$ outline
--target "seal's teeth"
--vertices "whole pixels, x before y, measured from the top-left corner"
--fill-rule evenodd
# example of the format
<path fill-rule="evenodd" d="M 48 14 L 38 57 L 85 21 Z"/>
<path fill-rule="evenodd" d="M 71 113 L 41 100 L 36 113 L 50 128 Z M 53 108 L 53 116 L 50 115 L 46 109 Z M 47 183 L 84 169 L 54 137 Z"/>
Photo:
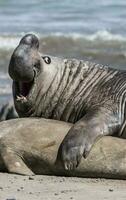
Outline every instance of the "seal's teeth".
<path fill-rule="evenodd" d="M 16 98 L 17 101 L 22 101 L 20 100 L 26 101 L 27 100 L 26 97 L 25 97 L 22 95 L 17 95 Z"/>
<path fill-rule="evenodd" d="M 16 98 L 18 100 L 20 100 L 21 97 L 17 95 Z"/>

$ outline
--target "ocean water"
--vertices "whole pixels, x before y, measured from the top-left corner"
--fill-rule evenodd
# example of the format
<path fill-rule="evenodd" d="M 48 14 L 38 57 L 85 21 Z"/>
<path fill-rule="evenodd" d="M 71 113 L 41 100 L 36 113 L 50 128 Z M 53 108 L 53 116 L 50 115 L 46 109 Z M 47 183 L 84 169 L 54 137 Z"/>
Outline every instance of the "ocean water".
<path fill-rule="evenodd" d="M 63 57 L 72 57 L 80 59 L 90 60 L 99 63 L 121 69 L 126 69 L 126 0 L 91 0 L 93 1 L 85 0 L 23 0 L 19 1 L 15 0 L 0 0 L 0 104 L 7 102 L 11 97 L 11 81 L 7 73 L 8 66 L 10 57 L 14 49 L 19 42 L 22 36 L 23 36 L 27 33 L 34 33 L 40 38 L 40 50 L 46 53 Z"/>

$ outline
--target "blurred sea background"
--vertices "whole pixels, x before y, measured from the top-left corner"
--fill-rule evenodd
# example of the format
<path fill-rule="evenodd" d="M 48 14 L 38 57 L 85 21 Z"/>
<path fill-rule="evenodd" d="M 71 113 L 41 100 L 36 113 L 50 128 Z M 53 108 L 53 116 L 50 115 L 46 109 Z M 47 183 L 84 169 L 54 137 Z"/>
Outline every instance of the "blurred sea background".
<path fill-rule="evenodd" d="M 120 69 L 126 69 L 126 0 L 55 0 L 20 0 L 22 1 L 14 0 L 0 0 L 0 105 L 9 101 L 11 97 L 11 81 L 7 73 L 9 61 L 11 55 L 14 49 L 18 44 L 22 36 L 23 36 L 27 33 L 36 33 L 40 40 L 40 50 L 45 53 L 62 57 L 72 57 L 92 61 Z"/>

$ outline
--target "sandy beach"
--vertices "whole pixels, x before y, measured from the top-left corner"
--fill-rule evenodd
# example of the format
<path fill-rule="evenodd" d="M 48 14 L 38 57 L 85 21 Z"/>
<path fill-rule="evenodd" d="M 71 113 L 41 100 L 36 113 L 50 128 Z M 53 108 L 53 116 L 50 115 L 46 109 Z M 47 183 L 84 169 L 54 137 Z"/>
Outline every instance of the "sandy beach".
<path fill-rule="evenodd" d="M 104 199 L 109 200 L 125 200 L 126 198 L 126 181 L 122 180 L 117 180 L 95 179 L 91 179 L 79 178 L 71 177 L 73 178 L 67 177 L 45 176 L 41 175 L 33 176 L 32 177 L 16 175 L 4 173 L 0 173 L 0 200 L 50 200 L 54 199 L 59 200 L 71 200 L 69 199 L 76 200 L 100 200 Z"/>

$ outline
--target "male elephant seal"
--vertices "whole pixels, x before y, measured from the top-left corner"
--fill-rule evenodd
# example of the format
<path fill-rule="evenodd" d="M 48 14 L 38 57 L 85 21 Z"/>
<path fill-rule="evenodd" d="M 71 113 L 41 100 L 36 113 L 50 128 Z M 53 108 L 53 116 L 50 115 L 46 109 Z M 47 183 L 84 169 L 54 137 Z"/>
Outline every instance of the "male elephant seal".
<path fill-rule="evenodd" d="M 75 123 L 68 132 L 61 144 L 58 151 L 57 161 L 61 160 L 65 169 L 71 170 L 77 167 L 83 155 L 86 158 L 92 146 L 97 139 L 105 135 L 116 135 L 121 136 L 125 127 L 125 115 L 126 87 L 126 71 L 117 70 L 101 65 L 74 59 L 64 59 L 45 55 L 39 52 L 39 43 L 38 39 L 35 35 L 29 34 L 22 38 L 19 44 L 12 55 L 9 66 L 9 73 L 13 81 L 13 89 L 14 103 L 17 111 L 20 117 L 41 117 Z"/>
<path fill-rule="evenodd" d="M 7 171 L 11 173 L 15 173 L 25 175 L 39 174 L 56 175 L 74 176 L 87 177 L 96 177 L 113 178 L 117 178 L 126 179 L 126 140 L 108 136 L 109 137 L 103 137 L 98 141 L 94 145 L 87 159 L 83 159 L 77 169 L 71 171 L 67 171 L 62 167 L 61 163 L 55 165 L 55 161 L 57 154 L 58 149 L 61 142 L 67 133 L 71 129 L 72 124 L 64 122 L 53 120 L 38 118 L 37 119 L 31 118 L 23 118 L 21 119 L 17 119 L 5 121 L 0 123 L 0 171 Z"/>

